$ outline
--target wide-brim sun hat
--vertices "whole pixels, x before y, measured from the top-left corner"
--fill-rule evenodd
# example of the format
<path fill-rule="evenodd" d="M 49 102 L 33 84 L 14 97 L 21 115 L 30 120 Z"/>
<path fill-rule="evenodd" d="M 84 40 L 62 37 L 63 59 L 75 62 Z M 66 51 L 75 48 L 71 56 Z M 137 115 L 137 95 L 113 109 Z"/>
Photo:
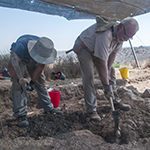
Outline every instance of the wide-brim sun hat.
<path fill-rule="evenodd" d="M 52 64 L 55 60 L 57 55 L 57 51 L 54 48 L 54 43 L 49 38 L 45 37 L 42 37 L 37 40 L 39 41 L 33 40 L 29 40 L 28 43 L 28 50 L 31 57 L 37 62 L 43 64 Z"/>

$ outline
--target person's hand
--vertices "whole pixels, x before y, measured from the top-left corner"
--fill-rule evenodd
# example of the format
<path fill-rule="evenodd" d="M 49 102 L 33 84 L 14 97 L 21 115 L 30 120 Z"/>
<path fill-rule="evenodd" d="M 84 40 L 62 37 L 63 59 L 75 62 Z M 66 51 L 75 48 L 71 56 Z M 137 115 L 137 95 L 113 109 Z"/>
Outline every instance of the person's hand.
<path fill-rule="evenodd" d="M 111 96 L 113 99 L 113 94 L 112 85 L 104 85 L 104 91 L 105 97 L 109 100 Z"/>
<path fill-rule="evenodd" d="M 17 81 L 20 85 L 20 86 L 24 88 L 26 84 L 27 81 L 22 77 L 23 78 L 19 78 Z"/>
<path fill-rule="evenodd" d="M 35 88 L 35 84 L 32 80 L 28 83 L 27 81 L 26 86 L 26 90 L 31 91 L 33 91 Z"/>

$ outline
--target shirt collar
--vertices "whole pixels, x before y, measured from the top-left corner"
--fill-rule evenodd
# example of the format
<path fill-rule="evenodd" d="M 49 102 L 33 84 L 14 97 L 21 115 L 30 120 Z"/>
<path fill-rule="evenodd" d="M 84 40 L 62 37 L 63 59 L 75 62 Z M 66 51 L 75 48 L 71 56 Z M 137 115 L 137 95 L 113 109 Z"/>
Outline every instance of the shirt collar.
<path fill-rule="evenodd" d="M 114 30 L 112 34 L 113 38 L 111 39 L 116 40 L 117 40 L 117 28 L 119 24 L 120 23 L 115 23 L 117 24 L 113 25 Z M 117 42 L 121 44 L 122 43 L 124 42 Z"/>

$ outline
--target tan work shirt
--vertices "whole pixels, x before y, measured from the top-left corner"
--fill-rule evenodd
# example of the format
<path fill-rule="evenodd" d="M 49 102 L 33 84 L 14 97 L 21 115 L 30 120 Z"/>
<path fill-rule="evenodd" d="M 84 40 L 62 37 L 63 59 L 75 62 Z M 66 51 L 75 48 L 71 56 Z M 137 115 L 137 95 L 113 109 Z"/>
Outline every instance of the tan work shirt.
<path fill-rule="evenodd" d="M 90 51 L 94 53 L 94 57 L 95 56 L 105 61 L 108 61 L 109 55 L 113 52 L 117 53 L 119 51 L 122 49 L 122 43 L 118 43 L 116 37 L 115 39 L 115 35 L 113 38 L 112 32 L 113 31 L 109 30 L 102 32 L 95 33 L 96 25 L 97 24 L 94 24 L 85 30 L 80 34 L 80 38 L 85 45 Z"/>

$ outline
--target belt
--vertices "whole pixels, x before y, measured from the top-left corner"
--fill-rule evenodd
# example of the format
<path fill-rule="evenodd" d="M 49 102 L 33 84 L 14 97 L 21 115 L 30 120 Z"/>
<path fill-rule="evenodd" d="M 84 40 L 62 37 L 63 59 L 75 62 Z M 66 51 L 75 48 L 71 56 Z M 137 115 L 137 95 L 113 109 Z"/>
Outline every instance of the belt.
<path fill-rule="evenodd" d="M 88 49 L 85 45 L 80 38 L 81 37 L 78 37 L 73 48 L 67 51 L 66 50 L 66 54 L 71 53 L 69 52 L 74 51 L 75 53 L 79 53 L 82 49 Z"/>
<path fill-rule="evenodd" d="M 85 45 L 80 38 L 79 36 L 78 39 L 77 39 L 79 43 L 78 43 L 81 48 L 81 49 L 85 49 L 91 54 L 95 53 L 93 52 L 95 51 L 90 51 L 88 47 L 86 46 Z"/>

